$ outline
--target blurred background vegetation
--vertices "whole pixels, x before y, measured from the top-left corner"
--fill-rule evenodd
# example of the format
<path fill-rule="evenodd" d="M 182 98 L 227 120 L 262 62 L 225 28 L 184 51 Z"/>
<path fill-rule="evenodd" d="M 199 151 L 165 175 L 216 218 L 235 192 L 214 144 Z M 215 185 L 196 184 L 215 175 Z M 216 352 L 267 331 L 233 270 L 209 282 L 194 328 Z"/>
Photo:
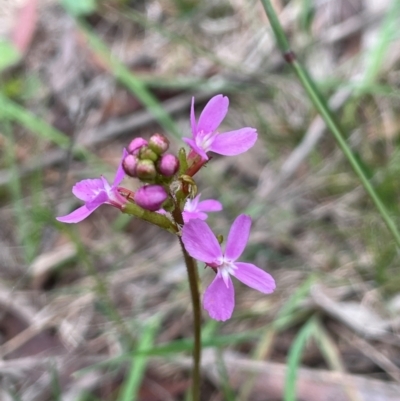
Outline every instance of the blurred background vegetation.
<path fill-rule="evenodd" d="M 181 137 L 189 134 L 189 109 L 192 96 L 196 96 L 197 115 L 209 98 L 220 92 L 230 97 L 230 109 L 221 129 L 255 126 L 260 134 L 256 148 L 238 157 L 214 157 L 196 180 L 203 197 L 221 200 L 225 210 L 208 218 L 215 232 L 225 235 L 234 218 L 243 211 L 253 217 L 253 230 L 245 257 L 276 277 L 277 292 L 266 297 L 237 283 L 235 316 L 228 322 L 217 323 L 204 316 L 203 400 L 308 401 L 340 400 L 361 401 L 400 400 L 400 283 L 398 251 L 384 223 L 278 50 L 260 1 L 246 0 L 0 0 L 0 400 L 129 401 L 186 400 L 190 383 L 192 323 L 188 284 L 176 237 L 105 206 L 78 225 L 59 224 L 54 217 L 68 213 L 79 204 L 70 191 L 75 181 L 104 175 L 112 179 L 123 148 L 133 138 L 159 132 L 168 135 L 175 151 L 182 147 Z M 400 2 L 393 0 L 276 0 L 272 1 L 297 56 L 307 68 L 331 106 L 351 148 L 389 212 L 394 223 L 400 228 L 400 32 Z M 212 273 L 199 265 L 203 286 L 212 280 Z M 124 187 L 135 189 L 134 180 L 125 180 Z"/>

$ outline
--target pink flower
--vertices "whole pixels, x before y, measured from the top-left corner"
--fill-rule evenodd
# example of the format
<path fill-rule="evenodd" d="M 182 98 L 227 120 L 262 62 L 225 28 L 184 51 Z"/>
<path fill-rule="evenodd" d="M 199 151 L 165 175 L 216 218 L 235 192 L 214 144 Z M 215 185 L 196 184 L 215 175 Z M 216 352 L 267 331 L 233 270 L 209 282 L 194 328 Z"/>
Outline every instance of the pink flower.
<path fill-rule="evenodd" d="M 252 288 L 266 294 L 274 292 L 275 286 L 275 282 L 271 275 L 251 263 L 236 262 L 242 253 L 248 241 L 251 223 L 250 217 L 246 215 L 239 215 L 233 223 L 229 233 L 226 245 L 225 253 L 223 253 L 220 245 L 217 239 L 209 227 L 204 221 L 197 219 L 191 220 L 182 227 L 182 240 L 188 253 L 194 258 L 206 263 L 209 266 L 216 270 L 216 277 L 204 293 L 203 302 L 203 306 L 208 312 L 211 318 L 221 321 L 225 321 L 231 317 L 234 307 L 234 288 L 230 276 L 231 275 L 235 277 L 243 283 Z"/>
<path fill-rule="evenodd" d="M 184 221 L 186 224 L 189 220 L 194 219 L 206 220 L 208 216 L 205 212 L 214 212 L 222 210 L 222 205 L 219 201 L 211 199 L 199 202 L 201 194 L 199 194 L 192 200 L 188 198 L 184 207 L 183 216 Z"/>
<path fill-rule="evenodd" d="M 85 202 L 85 204 L 71 213 L 65 216 L 61 216 L 56 218 L 58 221 L 66 223 L 77 223 L 83 220 L 87 217 L 102 204 L 108 204 L 118 208 L 120 208 L 127 202 L 125 198 L 120 195 L 118 191 L 118 186 L 124 178 L 125 173 L 122 167 L 122 162 L 127 155 L 127 151 L 124 149 L 122 159 L 117 171 L 113 184 L 111 186 L 108 182 L 102 175 L 101 178 L 83 180 L 75 184 L 72 189 L 73 194 L 79 199 Z"/>
<path fill-rule="evenodd" d="M 207 152 L 210 151 L 223 155 L 230 156 L 241 154 L 250 149 L 255 143 L 257 139 L 257 133 L 256 129 L 248 127 L 242 128 L 238 130 L 222 133 L 216 131 L 227 113 L 229 104 L 229 98 L 222 95 L 216 95 L 207 103 L 200 116 L 198 123 L 196 123 L 194 108 L 194 98 L 192 98 L 191 113 L 190 119 L 193 138 L 182 138 L 203 160 L 208 160 Z"/>

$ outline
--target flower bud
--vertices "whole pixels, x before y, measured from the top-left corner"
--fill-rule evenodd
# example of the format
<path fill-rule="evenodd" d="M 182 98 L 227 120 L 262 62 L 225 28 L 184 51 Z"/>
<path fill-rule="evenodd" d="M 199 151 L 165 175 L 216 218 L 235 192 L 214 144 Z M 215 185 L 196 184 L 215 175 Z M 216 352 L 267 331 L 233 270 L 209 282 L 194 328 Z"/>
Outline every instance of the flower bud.
<path fill-rule="evenodd" d="M 159 155 L 160 155 L 167 151 L 169 147 L 169 140 L 164 136 L 160 134 L 156 133 L 150 137 L 148 144 L 149 148 Z"/>
<path fill-rule="evenodd" d="M 159 185 L 145 185 L 137 190 L 134 195 L 134 199 L 135 203 L 144 209 L 152 211 L 156 211 L 159 210 L 164 202 L 168 197 L 167 193 L 163 187 Z"/>
<path fill-rule="evenodd" d="M 148 142 L 144 139 L 140 137 L 136 137 L 138 138 L 134 138 L 130 143 L 128 147 L 128 152 L 132 154 L 137 155 L 142 147 L 145 146 L 147 146 Z"/>
<path fill-rule="evenodd" d="M 128 176 L 133 177 L 137 177 L 137 170 L 136 172 L 138 161 L 140 160 L 135 156 L 129 153 L 124 159 L 122 165 L 125 172 Z"/>
<path fill-rule="evenodd" d="M 145 180 L 149 180 L 154 178 L 156 176 L 157 172 L 154 164 L 151 160 L 145 159 L 147 160 L 139 160 L 136 167 L 136 176 L 141 179 Z"/>
<path fill-rule="evenodd" d="M 154 162 L 157 161 L 159 156 L 152 150 L 146 146 L 141 148 L 139 154 L 139 158 L 143 160 L 148 159 Z"/>
<path fill-rule="evenodd" d="M 174 175 L 179 169 L 179 161 L 177 157 L 171 154 L 166 154 L 161 157 L 157 165 L 158 169 L 158 170 L 161 174 L 167 177 L 170 177 Z"/>

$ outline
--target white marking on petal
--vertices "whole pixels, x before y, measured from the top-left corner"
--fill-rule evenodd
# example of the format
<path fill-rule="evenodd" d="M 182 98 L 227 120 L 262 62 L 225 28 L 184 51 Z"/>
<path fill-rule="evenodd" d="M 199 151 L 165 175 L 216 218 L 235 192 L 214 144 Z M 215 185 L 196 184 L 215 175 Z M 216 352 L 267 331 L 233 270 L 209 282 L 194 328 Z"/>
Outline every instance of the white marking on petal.
<path fill-rule="evenodd" d="M 202 149 L 207 153 L 215 139 L 215 137 L 220 133 L 218 132 L 213 132 L 205 133 L 202 131 L 197 134 L 195 141 L 198 147 Z"/>

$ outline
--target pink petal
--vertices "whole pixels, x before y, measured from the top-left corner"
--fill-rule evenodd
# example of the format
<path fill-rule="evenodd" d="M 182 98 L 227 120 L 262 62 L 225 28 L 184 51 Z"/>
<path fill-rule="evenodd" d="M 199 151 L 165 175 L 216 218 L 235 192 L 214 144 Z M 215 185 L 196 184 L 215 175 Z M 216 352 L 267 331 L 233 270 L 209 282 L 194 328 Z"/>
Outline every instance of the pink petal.
<path fill-rule="evenodd" d="M 208 157 L 206 153 L 202 148 L 198 147 L 196 143 L 193 139 L 189 138 L 182 138 L 182 140 L 190 146 L 197 154 L 201 156 L 203 160 L 208 160 Z"/>
<path fill-rule="evenodd" d="M 207 200 L 199 202 L 197 207 L 197 211 L 212 212 L 221 211 L 223 207 L 222 208 L 222 204 L 219 201 L 211 199 L 209 200 Z"/>
<path fill-rule="evenodd" d="M 185 205 L 184 210 L 190 212 L 196 211 L 197 209 L 197 205 L 198 205 L 201 194 L 200 192 L 197 196 L 192 199 L 187 199 Z"/>
<path fill-rule="evenodd" d="M 91 214 L 97 207 L 91 210 L 90 210 L 84 205 L 71 213 L 67 215 L 58 217 L 56 219 L 61 222 L 66 223 L 77 223 L 83 220 Z"/>
<path fill-rule="evenodd" d="M 229 98 L 222 95 L 216 95 L 207 103 L 200 116 L 197 127 L 197 132 L 201 132 L 208 133 L 215 131 L 219 126 L 226 115 L 228 110 L 229 104 Z"/>
<path fill-rule="evenodd" d="M 125 176 L 125 172 L 122 166 L 123 162 L 123 161 L 128 154 L 127 150 L 124 147 L 122 157 L 118 168 L 115 176 L 114 181 L 112 186 L 115 187 L 119 185 Z"/>
<path fill-rule="evenodd" d="M 107 193 L 105 191 L 101 191 L 92 201 L 88 202 L 86 202 L 86 208 L 91 211 L 95 209 L 101 205 L 107 202 L 109 198 L 108 197 Z"/>
<path fill-rule="evenodd" d="M 201 220 L 197 219 L 193 219 L 184 224 L 182 231 L 182 240 L 188 253 L 194 258 L 209 264 L 215 263 L 222 258 L 222 252 L 217 239 L 207 224 Z"/>
<path fill-rule="evenodd" d="M 37 24 L 38 14 L 37 10 L 38 6 L 38 0 L 29 0 L 24 2 L 25 3 L 21 8 L 17 14 L 15 26 L 11 35 L 11 41 L 19 51 L 19 52 L 24 53 L 26 52 L 31 42 L 34 35 L 35 29 Z"/>
<path fill-rule="evenodd" d="M 218 154 L 229 156 L 237 155 L 245 152 L 251 148 L 255 143 L 257 139 L 257 132 L 255 128 L 246 127 L 241 129 L 224 133 L 217 135 L 211 145 L 209 150 L 214 152 Z"/>
<path fill-rule="evenodd" d="M 97 195 L 99 191 L 104 190 L 104 185 L 102 179 L 98 178 L 99 179 L 86 179 L 79 182 L 74 185 L 72 189 L 73 194 L 79 199 L 86 202 L 93 200 Z"/>
<path fill-rule="evenodd" d="M 229 276 L 227 279 L 228 287 L 225 283 L 221 275 L 217 274 L 217 275 L 213 281 L 206 290 L 204 294 L 203 301 L 203 306 L 205 310 L 207 310 L 211 318 L 220 321 L 224 321 L 230 318 L 232 315 L 235 303 L 234 294 L 234 286 Z"/>
<path fill-rule="evenodd" d="M 195 138 L 197 134 L 197 130 L 196 123 L 194 107 L 194 97 L 192 97 L 191 109 L 190 118 L 191 123 L 191 127 L 193 138 Z"/>
<path fill-rule="evenodd" d="M 239 258 L 245 248 L 248 241 L 250 231 L 251 223 L 251 219 L 249 216 L 242 214 L 237 217 L 233 223 L 230 230 L 227 240 L 225 254 L 226 258 L 231 260 L 235 260 Z"/>
<path fill-rule="evenodd" d="M 187 223 L 189 220 L 194 219 L 206 220 L 208 216 L 207 215 L 206 213 L 200 212 L 191 212 L 183 211 L 183 214 L 182 212 L 184 222 Z"/>
<path fill-rule="evenodd" d="M 232 274 L 239 280 L 246 285 L 261 292 L 266 294 L 271 293 L 275 290 L 276 286 L 275 281 L 272 276 L 263 270 L 252 264 L 240 262 L 236 262 L 235 264 L 237 268 Z"/>

